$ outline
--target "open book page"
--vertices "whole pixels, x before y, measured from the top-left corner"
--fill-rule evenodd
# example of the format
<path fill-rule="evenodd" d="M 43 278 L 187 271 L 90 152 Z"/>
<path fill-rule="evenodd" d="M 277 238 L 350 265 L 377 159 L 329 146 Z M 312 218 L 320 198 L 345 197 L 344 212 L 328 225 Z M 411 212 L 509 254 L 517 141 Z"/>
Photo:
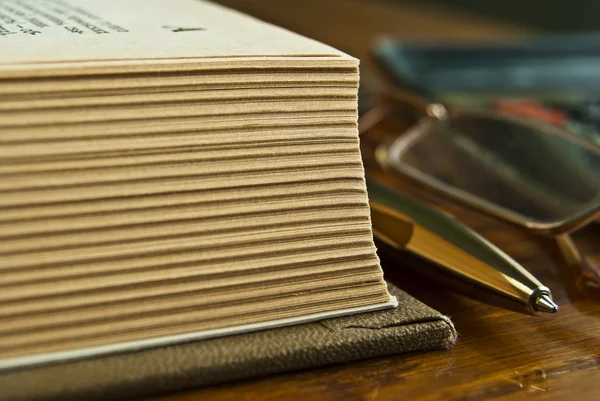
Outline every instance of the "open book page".
<path fill-rule="evenodd" d="M 351 58 L 331 47 L 215 4 L 199 0 L 2 0 L 0 4 L 0 51 L 3 55 L 0 64 L 44 63 L 53 62 L 133 60 L 236 57 L 259 56 L 302 56 Z"/>

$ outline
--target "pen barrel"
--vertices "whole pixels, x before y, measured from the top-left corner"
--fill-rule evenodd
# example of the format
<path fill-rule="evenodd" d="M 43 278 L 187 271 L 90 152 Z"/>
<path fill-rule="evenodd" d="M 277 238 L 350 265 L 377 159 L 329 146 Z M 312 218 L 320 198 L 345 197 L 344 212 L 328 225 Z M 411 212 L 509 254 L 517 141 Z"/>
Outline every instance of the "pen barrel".
<path fill-rule="evenodd" d="M 384 232 L 386 248 L 394 248 L 393 256 L 396 260 L 403 261 L 410 267 L 418 267 L 420 272 L 472 298 L 511 310 L 529 314 L 538 314 L 534 304 L 543 294 L 551 298 L 550 290 L 543 285 L 532 275 L 515 261 L 494 245 L 472 230 L 455 219 L 377 183 L 369 181 L 368 187 L 375 237 L 381 235 L 380 228 L 394 227 L 388 221 L 403 218 L 412 222 L 413 227 L 410 239 L 395 244 L 388 239 L 395 237 L 393 232 Z M 415 263 L 415 258 L 423 261 L 427 264 Z"/>
<path fill-rule="evenodd" d="M 388 265 L 393 260 L 414 271 L 421 277 L 437 282 L 452 291 L 484 303 L 516 312 L 531 315 L 539 315 L 533 306 L 535 299 L 542 294 L 550 294 L 549 289 L 541 284 L 537 287 L 524 289 L 520 295 L 507 295 L 493 286 L 486 280 L 466 278 L 445 266 L 422 257 L 412 251 L 400 250 L 380 241 L 376 240 L 378 251 L 382 257 L 386 259 Z"/>

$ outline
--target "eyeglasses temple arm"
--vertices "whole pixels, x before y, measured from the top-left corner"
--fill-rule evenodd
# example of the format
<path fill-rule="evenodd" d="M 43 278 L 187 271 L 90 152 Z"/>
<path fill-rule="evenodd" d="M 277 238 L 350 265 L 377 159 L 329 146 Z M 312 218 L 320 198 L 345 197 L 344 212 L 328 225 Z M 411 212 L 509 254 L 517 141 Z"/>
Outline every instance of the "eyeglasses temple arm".
<path fill-rule="evenodd" d="M 575 279 L 575 283 L 578 290 L 591 295 L 600 296 L 600 269 L 592 265 L 586 256 L 581 253 L 571 237 L 569 233 L 563 233 L 554 237 L 562 255 L 570 268 L 574 269 Z"/>

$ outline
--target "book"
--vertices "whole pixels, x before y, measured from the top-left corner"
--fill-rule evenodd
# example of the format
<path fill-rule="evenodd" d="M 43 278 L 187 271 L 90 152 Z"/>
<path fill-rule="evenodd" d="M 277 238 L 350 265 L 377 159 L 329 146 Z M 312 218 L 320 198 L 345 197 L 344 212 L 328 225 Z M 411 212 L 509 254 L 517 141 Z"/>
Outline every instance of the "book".
<path fill-rule="evenodd" d="M 398 304 L 386 286 L 373 241 L 357 131 L 358 60 L 330 47 L 209 2 L 197 0 L 8 0 L 0 2 L 0 183 L 0 372 L 206 339 L 394 307 Z"/>

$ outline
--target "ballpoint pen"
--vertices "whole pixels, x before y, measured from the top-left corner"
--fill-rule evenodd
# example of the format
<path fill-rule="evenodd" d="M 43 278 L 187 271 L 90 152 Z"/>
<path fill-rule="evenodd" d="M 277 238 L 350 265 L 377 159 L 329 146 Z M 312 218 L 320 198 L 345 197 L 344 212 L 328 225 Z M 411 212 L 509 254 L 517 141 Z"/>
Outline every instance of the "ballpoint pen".
<path fill-rule="evenodd" d="M 411 254 L 428 262 L 426 274 L 464 292 L 474 298 L 512 310 L 535 315 L 541 313 L 556 313 L 559 307 L 554 303 L 550 290 L 524 268 L 494 245 L 456 219 L 412 199 L 375 181 L 367 180 L 367 186 L 374 234 L 377 239 L 397 251 Z"/>

